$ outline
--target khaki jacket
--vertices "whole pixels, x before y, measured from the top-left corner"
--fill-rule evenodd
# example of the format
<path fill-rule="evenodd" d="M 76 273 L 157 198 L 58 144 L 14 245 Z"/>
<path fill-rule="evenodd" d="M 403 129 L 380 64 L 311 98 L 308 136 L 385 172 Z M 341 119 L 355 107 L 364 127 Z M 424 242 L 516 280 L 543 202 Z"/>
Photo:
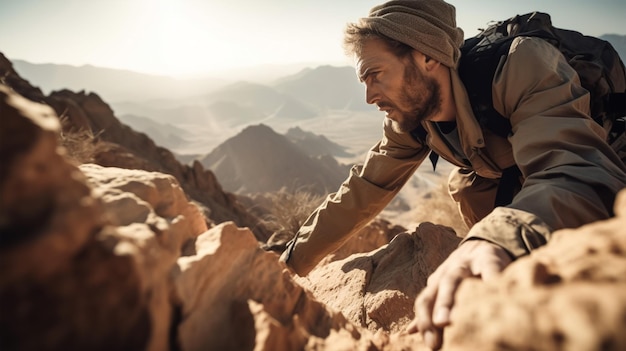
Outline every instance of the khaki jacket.
<path fill-rule="evenodd" d="M 368 152 L 364 164 L 355 166 L 337 192 L 329 195 L 307 220 L 281 258 L 300 275 L 305 275 L 325 256 L 338 248 L 384 209 L 427 156 L 431 149 L 445 159 L 461 168 L 459 172 L 474 176 L 462 180 L 467 184 L 450 184 L 451 189 L 467 185 L 479 201 L 468 207 L 463 214 L 470 227 L 466 240 L 477 237 L 503 246 L 514 257 L 518 257 L 547 242 L 553 230 L 575 227 L 611 216 L 614 198 L 618 191 L 626 186 L 626 167 L 605 140 L 605 131 L 589 117 L 589 93 L 581 87 L 577 74 L 553 46 L 538 38 L 516 38 L 512 45 L 507 60 L 497 71 L 493 83 L 493 98 L 495 110 L 511 120 L 512 132 L 508 140 L 482 129 L 473 115 L 465 89 L 455 70 L 451 70 L 452 89 L 457 111 L 457 125 L 462 147 L 471 164 L 471 169 L 455 158 L 430 122 L 423 122 L 428 134 L 425 146 L 409 135 L 394 132 L 386 119 L 383 129 L 383 138 Z M 509 206 L 493 208 L 493 189 L 484 190 L 478 179 L 485 179 L 496 185 L 504 169 L 517 163 L 523 178 L 522 187 Z M 451 191 L 454 198 L 462 203 L 464 193 Z"/>

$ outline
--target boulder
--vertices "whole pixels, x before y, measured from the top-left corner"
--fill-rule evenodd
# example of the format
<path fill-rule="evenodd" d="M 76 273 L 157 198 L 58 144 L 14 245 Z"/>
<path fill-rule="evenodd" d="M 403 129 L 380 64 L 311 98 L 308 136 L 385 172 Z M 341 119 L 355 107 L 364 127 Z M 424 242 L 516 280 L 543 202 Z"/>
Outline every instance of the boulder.
<path fill-rule="evenodd" d="M 321 348 L 334 340 L 342 340 L 354 349 L 360 344 L 372 345 L 372 341 L 362 337 L 362 332 L 339 313 L 328 309 L 325 305 L 317 301 L 304 289 L 295 283 L 284 265 L 278 262 L 278 255 L 261 249 L 253 234 L 247 229 L 238 228 L 232 223 L 223 223 L 198 237 L 190 255 L 179 258 L 177 262 L 178 267 L 174 282 L 181 324 L 177 327 L 179 347 L 183 350 L 258 350 L 275 351 L 304 349 L 309 343 Z"/>
<path fill-rule="evenodd" d="M 50 107 L 26 100 L 4 86 L 0 86 L 3 122 L 0 131 L 0 156 L 3 166 L 0 172 L 0 263 L 3 267 L 0 278 L 0 350 L 56 350 L 61 349 L 104 350 L 168 350 L 172 315 L 171 292 L 172 284 L 171 273 L 186 241 L 206 231 L 206 221 L 197 207 L 189 201 L 174 177 L 165 174 L 107 168 L 94 165 L 76 166 L 64 158 L 64 150 L 56 144 L 60 128 L 58 119 Z"/>
<path fill-rule="evenodd" d="M 413 305 L 417 294 L 425 287 L 427 278 L 456 247 L 460 240 L 451 228 L 426 222 L 421 224 L 412 232 L 405 232 L 398 234 L 387 244 L 371 252 L 355 254 L 327 264 L 318 265 L 307 277 L 296 279 L 300 284 L 309 289 L 318 300 L 341 312 L 352 322 L 373 331 L 400 332 L 414 318 Z M 380 231 L 374 226 L 362 232 L 380 240 Z M 351 238 L 363 242 L 376 242 L 362 238 Z"/>
<path fill-rule="evenodd" d="M 472 278 L 464 282 L 456 296 L 456 305 L 451 316 L 453 324 L 444 331 L 444 349 L 449 350 L 585 350 L 626 350 L 626 229 L 626 190 L 621 191 L 615 205 L 615 218 L 586 225 L 576 229 L 568 229 L 555 232 L 552 240 L 545 246 L 520 259 L 508 267 L 497 280 L 487 283 Z"/>

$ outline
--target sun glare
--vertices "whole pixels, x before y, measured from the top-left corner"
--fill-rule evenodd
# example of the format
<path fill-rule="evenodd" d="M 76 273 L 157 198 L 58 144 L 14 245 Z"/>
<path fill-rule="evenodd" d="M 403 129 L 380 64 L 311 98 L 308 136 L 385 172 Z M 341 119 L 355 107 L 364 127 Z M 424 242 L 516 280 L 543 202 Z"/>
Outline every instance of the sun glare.
<path fill-rule="evenodd" d="M 178 76 L 191 76 L 196 74 L 219 73 L 240 67 L 271 63 L 276 64 L 290 63 L 303 53 L 294 44 L 303 45 L 303 40 L 294 41 L 295 33 L 302 29 L 296 16 L 280 16 L 281 20 L 270 20 L 264 16 L 259 16 L 257 11 L 250 11 L 254 4 L 248 4 L 244 12 L 240 8 L 242 4 L 218 4 L 195 0 L 144 0 L 133 3 L 134 19 L 130 31 L 123 34 L 124 50 L 124 57 L 117 57 L 118 62 L 124 61 L 135 67 L 142 67 L 142 71 Z M 308 46 L 314 43 L 307 39 Z"/>
<path fill-rule="evenodd" d="M 131 50 L 134 60 L 139 60 L 146 70 L 171 75 L 181 75 L 195 73 L 204 69 L 201 57 L 205 56 L 203 52 L 203 44 L 204 28 L 200 26 L 198 12 L 191 8 L 190 3 L 186 1 L 156 0 L 151 1 L 145 0 L 134 10 L 140 14 L 134 28 L 133 49 Z"/>
<path fill-rule="evenodd" d="M 118 53 L 118 61 L 126 61 L 146 72 L 177 76 L 186 76 L 215 70 L 215 67 L 236 66 L 241 64 L 237 51 L 239 46 L 232 38 L 232 33 L 225 33 L 219 11 L 209 11 L 207 4 L 199 1 L 145 0 L 133 3 L 133 23 L 128 27 L 127 31 L 121 34 L 120 43 L 123 53 Z"/>

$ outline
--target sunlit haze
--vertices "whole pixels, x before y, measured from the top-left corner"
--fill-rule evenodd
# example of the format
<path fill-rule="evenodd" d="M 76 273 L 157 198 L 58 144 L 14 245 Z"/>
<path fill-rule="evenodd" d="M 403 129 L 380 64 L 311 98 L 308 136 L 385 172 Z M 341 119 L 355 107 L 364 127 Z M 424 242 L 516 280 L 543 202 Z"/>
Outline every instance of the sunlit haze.
<path fill-rule="evenodd" d="M 380 2 L 369 0 L 232 0 L 222 1 L 180 0 L 57 0 L 53 1 L 33 0 L 0 0 L 0 51 L 10 59 L 20 59 L 35 63 L 51 63 L 77 65 L 90 65 L 131 70 L 146 73 L 170 75 L 214 74 L 234 69 L 259 65 L 280 65 L 301 63 L 338 65 L 351 63 L 344 55 L 341 45 L 342 33 L 346 23 L 366 15 L 369 9 Z M 513 2 L 497 0 L 450 0 L 457 8 L 458 25 L 465 30 L 466 37 L 474 34 L 490 20 L 507 18 L 517 14 L 537 10 L 551 13 L 555 26 L 577 30 L 589 35 L 626 34 L 626 27 L 623 16 L 626 12 L 625 0 L 570 1 L 530 0 Z"/>

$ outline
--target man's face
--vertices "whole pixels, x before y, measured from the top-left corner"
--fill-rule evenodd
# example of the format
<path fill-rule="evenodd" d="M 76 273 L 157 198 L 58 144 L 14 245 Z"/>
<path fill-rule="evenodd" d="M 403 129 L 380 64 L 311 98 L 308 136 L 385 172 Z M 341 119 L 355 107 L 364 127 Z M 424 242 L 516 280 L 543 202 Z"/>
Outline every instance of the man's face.
<path fill-rule="evenodd" d="M 424 75 L 416 63 L 413 54 L 403 58 L 397 57 L 381 39 L 371 39 L 364 45 L 362 53 L 357 59 L 356 65 L 358 77 L 366 86 L 366 103 L 371 104 L 376 104 L 379 110 L 386 112 L 386 117 L 392 120 L 392 127 L 396 132 L 405 133 L 412 131 L 424 120 L 428 120 L 441 110 L 441 87 L 434 78 Z"/>

